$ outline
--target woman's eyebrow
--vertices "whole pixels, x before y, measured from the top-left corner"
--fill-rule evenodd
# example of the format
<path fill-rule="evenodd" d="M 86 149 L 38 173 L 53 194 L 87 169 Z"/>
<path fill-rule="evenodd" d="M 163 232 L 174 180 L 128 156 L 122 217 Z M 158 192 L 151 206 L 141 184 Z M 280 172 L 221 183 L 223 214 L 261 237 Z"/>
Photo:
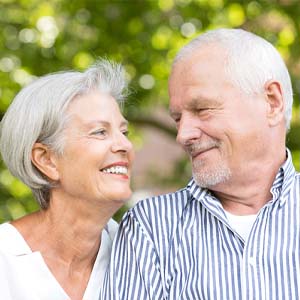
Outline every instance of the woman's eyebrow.
<path fill-rule="evenodd" d="M 88 126 L 102 125 L 106 126 L 110 126 L 110 122 L 105 120 L 97 119 L 96 120 L 92 120 L 85 123 Z M 127 120 L 123 120 L 122 122 L 121 120 L 120 126 L 128 126 L 129 122 Z"/>

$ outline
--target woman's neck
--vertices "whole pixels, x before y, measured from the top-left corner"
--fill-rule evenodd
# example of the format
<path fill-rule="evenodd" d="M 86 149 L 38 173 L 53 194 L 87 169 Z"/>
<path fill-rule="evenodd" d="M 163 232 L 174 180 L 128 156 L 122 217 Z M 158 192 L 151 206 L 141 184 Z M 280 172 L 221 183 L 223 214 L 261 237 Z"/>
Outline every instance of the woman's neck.
<path fill-rule="evenodd" d="M 12 222 L 12 225 L 16 227 L 30 247 L 32 251 L 39 251 L 43 257 L 48 267 L 54 276 L 71 298 L 77 299 L 74 295 L 83 295 L 89 279 L 101 242 L 101 235 L 102 231 L 113 214 L 121 205 L 121 203 L 109 203 L 99 204 L 87 202 L 77 199 L 62 199 L 58 194 L 54 193 L 48 209 L 35 212 L 31 214 Z"/>

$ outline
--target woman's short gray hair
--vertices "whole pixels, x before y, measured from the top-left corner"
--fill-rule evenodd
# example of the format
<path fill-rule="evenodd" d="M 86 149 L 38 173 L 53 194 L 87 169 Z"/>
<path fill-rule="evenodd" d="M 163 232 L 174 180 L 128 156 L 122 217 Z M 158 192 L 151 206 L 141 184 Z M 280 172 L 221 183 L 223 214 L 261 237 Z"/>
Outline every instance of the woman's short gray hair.
<path fill-rule="evenodd" d="M 69 104 L 76 97 L 87 94 L 93 90 L 100 90 L 101 92 L 108 93 L 120 103 L 122 103 L 126 95 L 127 86 L 125 79 L 123 67 L 119 64 L 102 59 L 84 72 L 69 71 L 50 74 L 42 77 L 34 81 L 19 92 L 9 107 L 1 122 L 0 141 L 0 149 L 3 161 L 12 174 L 30 187 L 37 200 L 42 208 L 47 208 L 49 204 L 50 192 L 52 185 L 49 181 L 34 165 L 31 160 L 31 154 L 34 143 L 39 142 L 46 145 L 58 154 L 62 154 L 64 145 L 64 141 L 62 133 L 68 118 L 66 111 Z"/>
<path fill-rule="evenodd" d="M 174 60 L 173 67 L 184 58 L 192 54 L 199 49 L 209 44 L 214 44 L 219 45 L 223 48 L 226 55 L 226 61 L 224 61 L 225 72 L 235 85 L 248 94 L 253 94 L 263 92 L 265 83 L 270 80 L 276 80 L 281 84 L 283 96 L 285 104 L 285 114 L 286 130 L 289 131 L 292 114 L 293 94 L 291 81 L 289 73 L 285 64 L 279 53 L 273 45 L 264 39 L 254 34 L 241 29 L 221 29 L 212 30 L 198 36 L 180 50 Z"/>

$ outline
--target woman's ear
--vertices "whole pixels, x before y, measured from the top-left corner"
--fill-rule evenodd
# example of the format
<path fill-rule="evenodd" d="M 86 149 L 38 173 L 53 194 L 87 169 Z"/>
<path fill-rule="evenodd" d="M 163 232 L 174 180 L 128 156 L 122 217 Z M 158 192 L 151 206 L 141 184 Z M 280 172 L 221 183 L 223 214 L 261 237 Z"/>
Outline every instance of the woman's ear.
<path fill-rule="evenodd" d="M 278 81 L 270 80 L 268 81 L 267 81 L 264 87 L 265 89 L 266 99 L 268 106 L 267 117 L 269 121 L 270 126 L 274 126 L 278 125 L 281 121 L 284 122 L 284 117 L 285 105 L 283 97 L 282 90 L 280 83 Z"/>
<path fill-rule="evenodd" d="M 51 180 L 56 181 L 60 180 L 59 179 L 59 174 L 57 169 L 55 157 L 53 152 L 45 145 L 41 143 L 35 143 L 33 146 L 31 156 L 32 163 L 34 164 L 36 168 Z"/>

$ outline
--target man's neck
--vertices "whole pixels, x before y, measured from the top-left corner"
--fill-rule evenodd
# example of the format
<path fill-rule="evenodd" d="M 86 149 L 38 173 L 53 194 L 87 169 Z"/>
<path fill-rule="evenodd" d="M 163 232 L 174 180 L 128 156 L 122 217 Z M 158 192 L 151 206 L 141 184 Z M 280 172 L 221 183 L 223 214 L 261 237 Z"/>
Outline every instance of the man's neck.
<path fill-rule="evenodd" d="M 233 177 L 226 182 L 212 188 L 212 191 L 221 202 L 225 210 L 236 215 L 244 215 L 255 214 L 268 202 L 272 199 L 271 189 L 274 181 L 279 169 L 286 159 L 285 151 L 277 160 L 277 163 L 271 160 L 252 166 L 252 169 L 242 176 L 239 173 L 239 176 Z"/>

